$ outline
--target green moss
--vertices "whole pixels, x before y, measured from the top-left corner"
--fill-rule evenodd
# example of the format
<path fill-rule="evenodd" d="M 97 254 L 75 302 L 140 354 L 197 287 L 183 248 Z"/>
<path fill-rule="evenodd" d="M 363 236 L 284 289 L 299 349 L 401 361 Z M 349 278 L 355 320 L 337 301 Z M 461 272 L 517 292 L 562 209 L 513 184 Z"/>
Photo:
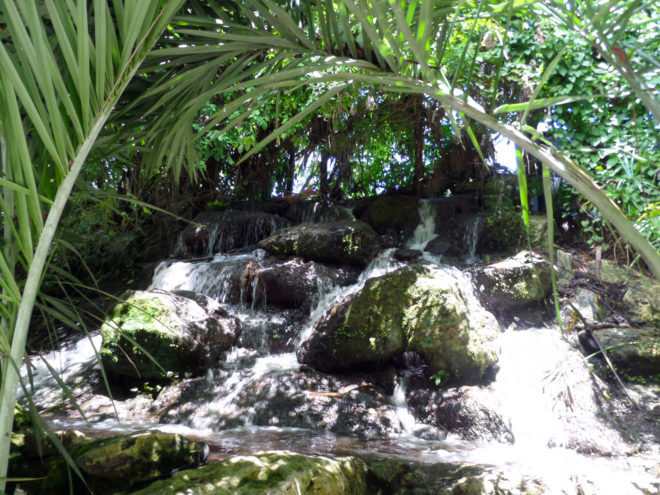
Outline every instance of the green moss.
<path fill-rule="evenodd" d="M 167 475 L 174 470 L 197 464 L 203 459 L 204 449 L 202 445 L 188 440 L 178 435 L 157 432 L 155 433 L 130 435 L 98 440 L 72 450 L 70 455 L 82 473 L 89 488 L 96 494 L 108 493 L 127 488 L 137 483 Z M 41 493 L 68 493 L 69 479 L 66 462 L 59 458 L 53 461 L 48 474 L 41 487 Z M 72 480 L 75 493 L 86 493 L 81 480 L 73 473 Z"/>
<path fill-rule="evenodd" d="M 186 493 L 192 495 L 230 493 L 238 495 L 254 495 L 266 493 L 291 494 L 344 495 L 367 495 L 366 467 L 362 461 L 351 458 L 331 458 L 308 456 L 286 452 L 261 452 L 253 455 L 230 458 L 199 469 L 178 472 L 171 478 L 154 483 L 148 487 L 134 494 L 138 495 Z"/>
<path fill-rule="evenodd" d="M 144 378 L 168 378 L 177 373 L 193 370 L 196 364 L 192 350 L 178 335 L 180 323 L 175 320 L 176 313 L 174 307 L 169 307 L 151 293 L 147 296 L 133 292 L 126 301 L 115 306 L 101 329 L 103 344 L 100 352 L 103 362 L 112 372 L 130 376 L 138 374 Z"/>
<path fill-rule="evenodd" d="M 490 314 L 477 315 L 468 321 L 464 299 L 454 285 L 444 279 L 441 273 L 432 273 L 420 266 L 409 266 L 386 275 L 368 280 L 363 289 L 335 313 L 341 320 L 330 337 L 331 352 L 339 369 L 348 369 L 359 364 L 380 363 L 403 351 L 412 350 L 421 353 L 430 365 L 432 373 L 443 370 L 454 376 L 458 374 L 469 379 L 481 376 L 487 367 L 497 361 L 497 350 L 493 342 L 496 337 L 497 324 Z"/>

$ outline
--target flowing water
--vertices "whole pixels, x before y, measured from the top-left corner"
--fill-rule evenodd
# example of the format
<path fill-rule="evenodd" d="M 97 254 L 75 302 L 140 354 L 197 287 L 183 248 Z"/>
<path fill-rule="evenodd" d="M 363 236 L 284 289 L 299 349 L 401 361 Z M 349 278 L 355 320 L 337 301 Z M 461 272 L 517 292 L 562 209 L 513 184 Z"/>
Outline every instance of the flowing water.
<path fill-rule="evenodd" d="M 310 428 L 304 414 L 340 415 L 341 401 L 348 401 L 357 385 L 305 369 L 298 362 L 294 349 L 277 353 L 269 348 L 268 329 L 285 321 L 287 316 L 255 303 L 257 297 L 248 298 L 240 277 L 247 263 L 264 261 L 265 252 L 258 250 L 236 254 L 216 254 L 207 260 L 162 262 L 157 268 L 150 288 L 195 290 L 223 302 L 243 323 L 242 343 L 228 352 L 222 365 L 187 383 L 178 409 L 168 409 L 167 398 L 159 398 L 150 409 L 161 408 L 163 415 L 137 414 L 135 408 L 117 408 L 118 420 L 111 413 L 94 417 L 95 411 L 108 410 L 107 404 L 86 409 L 93 421 L 86 423 L 55 413 L 46 415 L 54 428 L 72 427 L 102 435 L 152 428 L 180 433 L 209 443 L 214 459 L 268 449 L 287 449 L 310 454 L 357 455 L 380 455 L 429 464 L 443 462 L 493 465 L 508 475 L 539 476 L 551 490 L 547 493 L 575 493 L 575 477 L 585 476 L 597 489 L 592 493 L 660 493 L 656 491 L 634 491 L 635 482 L 653 488 L 655 453 L 633 456 L 618 433 L 602 419 L 602 401 L 608 387 L 593 377 L 580 353 L 563 338 L 557 326 L 538 327 L 512 326 L 501 331 L 499 371 L 488 389 L 497 397 L 516 441 L 513 445 L 491 442 L 461 440 L 457 435 L 419 434 L 425 428 L 410 411 L 407 396 L 414 365 L 407 365 L 399 372 L 392 395 L 382 400 L 382 409 L 397 425 L 390 434 L 361 439 L 351 435 Z M 24 367 L 24 383 L 34 383 L 36 404 L 46 410 L 61 399 L 62 391 L 50 374 L 49 368 L 57 370 L 73 391 L 84 388 L 91 372 L 98 368 L 95 357 L 101 343 L 98 333 L 83 338 L 39 359 L 33 358 L 30 375 Z M 337 302 L 361 289 L 369 278 L 380 276 L 402 266 L 388 250 L 381 252 L 360 275 L 355 283 L 341 288 L 329 282 L 319 283 L 314 305 L 306 316 L 296 323 L 294 348 L 312 334 L 316 320 Z M 436 274 L 459 288 L 470 311 L 485 311 L 477 298 L 469 271 L 443 264 L 441 259 L 425 252 L 420 262 L 433 266 Z M 435 217 L 427 201 L 420 202 L 421 221 L 407 247 L 422 250 L 435 236 Z M 576 437 L 597 451 L 619 446 L 626 456 L 611 458 L 579 454 L 571 443 Z M 473 262 L 479 220 L 469 230 L 467 259 Z M 283 411 L 270 410 L 275 399 L 283 401 Z M 304 409 L 309 401 L 316 401 L 320 409 Z"/>

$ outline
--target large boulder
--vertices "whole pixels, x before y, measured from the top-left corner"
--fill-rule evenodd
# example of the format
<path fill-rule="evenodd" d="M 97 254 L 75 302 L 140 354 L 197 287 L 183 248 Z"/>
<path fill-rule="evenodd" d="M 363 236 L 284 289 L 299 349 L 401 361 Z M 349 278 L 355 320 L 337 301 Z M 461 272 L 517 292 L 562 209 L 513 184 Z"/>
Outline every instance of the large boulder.
<path fill-rule="evenodd" d="M 168 292 L 160 290 L 131 292 L 126 299 L 115 306 L 106 319 L 101 329 L 103 340 L 101 355 L 104 366 L 112 373 L 141 378 L 164 378 L 188 372 L 198 375 L 217 363 L 220 353 L 231 347 L 239 336 L 241 327 L 237 318 L 231 316 L 214 300 L 203 295 L 189 291 Z"/>
<path fill-rule="evenodd" d="M 316 224 L 302 224 L 277 231 L 269 237 L 259 242 L 259 247 L 282 258 L 298 256 L 308 260 L 364 266 L 375 256 L 378 250 L 378 237 L 371 227 L 363 222 L 355 221 L 342 221 Z"/>
<path fill-rule="evenodd" d="M 308 456 L 285 451 L 257 452 L 253 455 L 234 457 L 194 470 L 182 471 L 167 479 L 155 482 L 143 490 L 137 491 L 134 495 L 161 495 L 185 493 L 189 495 L 219 495 L 223 494 L 244 495 L 270 494 L 277 495 L 367 495 L 366 466 L 360 459 L 348 457 L 331 458 L 318 456 Z"/>
<path fill-rule="evenodd" d="M 476 284 L 482 300 L 491 309 L 499 313 L 506 312 L 513 308 L 541 302 L 552 292 L 551 265 L 540 256 L 532 252 L 523 251 L 516 255 L 486 266 L 478 267 L 475 271 Z"/>
<path fill-rule="evenodd" d="M 298 356 L 300 361 L 322 371 L 331 372 L 382 364 L 404 351 L 416 351 L 428 362 L 430 372 L 467 382 L 479 381 L 497 360 L 499 351 L 497 340 L 498 325 L 493 316 L 478 305 L 469 303 L 469 295 L 462 292 L 455 273 L 433 266 L 412 265 L 367 281 L 362 290 L 337 303 L 318 320 L 310 337 L 299 349 Z"/>
<path fill-rule="evenodd" d="M 222 211 L 209 211 L 199 214 L 194 220 L 192 224 L 187 226 L 180 235 L 178 249 L 183 255 L 194 256 L 207 256 L 237 248 L 254 245 L 259 241 L 267 237 L 278 229 L 291 225 L 290 221 L 277 215 L 256 211 L 230 210 Z"/>
<path fill-rule="evenodd" d="M 272 263 L 270 259 L 259 262 L 252 262 L 245 266 L 241 279 L 242 291 L 246 296 L 248 301 L 261 302 L 287 308 L 298 308 L 308 311 L 318 300 L 323 291 L 335 286 L 345 286 L 356 282 L 359 275 L 359 270 L 352 266 L 330 266 L 312 261 L 306 262 L 298 258 L 294 258 L 285 262 Z"/>
<path fill-rule="evenodd" d="M 419 223 L 420 218 L 418 208 L 418 198 L 411 196 L 379 196 L 370 201 L 362 214 L 361 213 L 360 219 L 370 225 L 379 235 L 391 234 L 404 239 L 410 237 Z"/>
<path fill-rule="evenodd" d="M 116 437 L 95 441 L 70 451 L 70 456 L 85 479 L 85 483 L 94 493 L 101 494 L 112 493 L 130 488 L 136 484 L 170 475 L 173 471 L 193 467 L 205 461 L 208 449 L 204 444 L 193 442 L 177 434 L 153 432 Z M 41 494 L 69 493 L 69 478 L 65 461 L 59 458 L 41 484 Z M 75 474 L 72 474 L 74 486 L 82 493 L 87 491 Z"/>

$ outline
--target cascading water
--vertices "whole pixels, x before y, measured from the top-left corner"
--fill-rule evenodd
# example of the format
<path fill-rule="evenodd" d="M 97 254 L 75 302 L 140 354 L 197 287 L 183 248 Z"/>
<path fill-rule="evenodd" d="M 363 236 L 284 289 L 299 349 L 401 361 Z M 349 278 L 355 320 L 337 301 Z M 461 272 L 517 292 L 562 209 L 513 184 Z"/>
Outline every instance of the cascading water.
<path fill-rule="evenodd" d="M 550 493 L 570 493 L 574 476 L 590 473 L 590 479 L 603 479 L 604 493 L 625 494 L 630 487 L 629 478 L 644 475 L 647 464 L 621 460 L 593 459 L 577 454 L 570 442 L 584 430 L 584 442 L 597 452 L 600 445 L 624 444 L 612 429 L 601 421 L 598 388 L 581 355 L 563 339 L 558 328 L 512 327 L 500 333 L 501 354 L 497 376 L 487 389 L 500 400 L 502 416 L 509 422 L 516 442 L 510 446 L 499 443 L 460 440 L 451 434 L 443 441 L 443 435 L 420 435 L 422 426 L 407 403 L 412 375 L 400 369 L 390 397 L 367 390 L 370 385 L 316 372 L 299 364 L 293 351 L 272 353 L 265 330 L 271 327 L 283 328 L 287 313 L 275 310 L 254 292 L 248 305 L 247 293 L 258 290 L 258 279 L 241 280 L 248 263 L 262 263 L 267 256 L 260 250 L 235 254 L 215 254 L 211 260 L 169 261 L 158 265 L 150 288 L 198 291 L 218 300 L 243 322 L 244 330 L 239 345 L 228 352 L 223 362 L 202 377 L 185 381 L 177 408 L 171 406 L 166 390 L 149 408 L 157 411 L 158 415 L 136 414 L 130 405 L 118 408 L 121 430 L 151 427 L 193 435 L 215 446 L 217 456 L 274 448 L 285 448 L 313 454 L 376 454 L 428 462 L 478 463 L 501 466 L 503 472 L 535 473 L 544 479 L 551 478 Z M 295 331 L 295 348 L 310 336 L 318 319 L 339 301 L 360 290 L 368 279 L 383 275 L 405 265 L 392 257 L 393 250 L 384 250 L 373 259 L 353 284 L 341 287 L 325 279 L 318 281 L 314 303 Z M 372 393 L 357 420 L 371 420 L 375 410 L 384 411 L 391 423 L 399 423 L 395 435 L 380 434 L 367 441 L 318 430 L 318 424 L 327 427 L 331 417 L 352 409 L 362 395 Z M 98 334 L 45 357 L 70 385 L 83 386 L 94 364 L 95 349 L 100 345 Z M 425 252 L 418 262 L 431 266 L 433 274 L 459 289 L 468 312 L 483 312 L 469 272 L 443 263 L 440 258 Z M 435 236 L 435 211 L 430 201 L 420 201 L 420 223 L 406 247 L 422 250 Z M 48 368 L 36 360 L 33 374 L 39 405 L 44 408 L 60 400 L 60 390 L 48 374 Z M 468 248 L 466 260 L 474 263 L 479 217 L 475 215 L 473 224 L 467 226 L 465 244 Z M 333 424 L 342 433 L 360 432 L 341 418 Z M 116 431 L 118 427 L 99 416 L 97 428 Z M 77 423 L 58 418 L 52 424 L 82 427 Z M 314 413 L 317 429 L 311 428 Z M 93 417 L 96 409 L 85 409 Z"/>
<path fill-rule="evenodd" d="M 473 264 L 479 261 L 476 255 L 476 251 L 479 235 L 479 231 L 482 220 L 482 216 L 475 214 L 467 223 L 464 235 L 464 243 L 467 248 L 467 252 L 464 258 L 464 262 L 467 264 Z"/>
<path fill-rule="evenodd" d="M 419 200 L 419 208 L 420 222 L 413 233 L 412 238 L 407 242 L 407 247 L 411 249 L 417 249 L 423 251 L 431 240 L 432 241 L 436 236 L 436 215 L 431 202 L 427 200 Z"/>

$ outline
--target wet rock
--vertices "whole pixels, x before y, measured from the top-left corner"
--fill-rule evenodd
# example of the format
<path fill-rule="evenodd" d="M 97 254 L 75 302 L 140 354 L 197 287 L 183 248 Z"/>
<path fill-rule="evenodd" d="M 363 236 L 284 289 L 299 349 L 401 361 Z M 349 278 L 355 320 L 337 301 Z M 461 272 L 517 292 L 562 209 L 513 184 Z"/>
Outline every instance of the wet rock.
<path fill-rule="evenodd" d="M 601 299 L 598 294 L 588 289 L 579 286 L 575 291 L 575 295 L 570 300 L 571 305 L 568 305 L 563 312 L 563 317 L 570 318 L 565 321 L 581 321 L 580 316 L 585 319 L 587 322 L 592 323 L 602 321 L 606 315 L 606 310 L 602 303 Z M 574 314 L 576 309 L 581 316 Z"/>
<path fill-rule="evenodd" d="M 169 292 L 160 290 L 131 292 L 125 300 L 115 306 L 106 319 L 101 329 L 103 340 L 101 355 L 104 366 L 112 373 L 141 378 L 164 378 L 188 372 L 198 374 L 216 364 L 221 353 L 233 345 L 240 334 L 240 322 L 230 315 L 214 300 L 206 296 L 188 291 Z"/>
<path fill-rule="evenodd" d="M 633 323 L 660 329 L 660 283 L 655 283 L 650 279 L 645 277 L 637 280 L 633 280 L 628 283 L 628 287 L 623 297 L 623 302 L 626 307 L 626 311 Z"/>
<path fill-rule="evenodd" d="M 481 267 L 475 270 L 475 282 L 481 297 L 487 306 L 498 313 L 507 312 L 512 309 L 543 301 L 552 292 L 551 267 L 545 260 L 535 253 L 523 251 L 517 255 L 489 265 Z"/>
<path fill-rule="evenodd" d="M 361 291 L 337 303 L 316 322 L 312 336 L 299 348 L 298 355 L 300 361 L 322 371 L 343 371 L 359 367 L 381 365 L 401 352 L 414 350 L 425 358 L 431 373 L 441 372 L 452 378 L 466 383 L 480 380 L 497 360 L 499 349 L 496 342 L 498 326 L 492 315 L 478 306 L 468 307 L 464 295 L 450 275 L 436 267 L 409 266 L 367 281 Z"/>
<path fill-rule="evenodd" d="M 104 494 L 127 489 L 136 484 L 169 475 L 175 470 L 196 466 L 205 461 L 207 448 L 204 444 L 192 442 L 176 434 L 155 432 L 116 437 L 95 441 L 71 451 L 70 456 L 84 477 L 87 484 L 93 493 Z M 41 494 L 69 493 L 69 478 L 64 459 L 59 459 L 43 481 L 41 487 Z M 76 493 L 85 491 L 80 480 L 72 473 Z"/>
<path fill-rule="evenodd" d="M 479 477 L 487 472 L 487 468 L 480 466 L 464 466 L 459 464 L 441 463 L 426 465 L 393 458 L 367 458 L 369 485 L 373 493 L 379 493 L 391 495 L 399 495 L 408 494 L 423 495 L 450 494 L 454 495 L 465 494 L 473 495 L 487 494 L 484 490 L 484 483 Z"/>
<path fill-rule="evenodd" d="M 248 456 L 233 457 L 195 470 L 183 471 L 177 473 L 169 479 L 158 481 L 146 488 L 135 493 L 135 495 L 161 495 L 185 493 L 191 495 L 222 494 L 245 495 L 256 494 L 299 495 L 364 495 L 368 493 L 366 483 L 366 466 L 361 460 L 349 457 L 332 458 L 317 456 L 308 456 L 285 451 L 258 452 Z"/>
<path fill-rule="evenodd" d="M 203 212 L 194 219 L 194 224 L 187 226 L 181 234 L 179 241 L 179 249 L 183 255 L 194 256 L 210 256 L 214 254 L 252 245 L 267 237 L 277 230 L 291 224 L 289 220 L 279 216 L 256 211 L 231 210 Z"/>
<path fill-rule="evenodd" d="M 292 220 L 295 224 L 304 223 L 320 223 L 340 221 L 351 220 L 355 219 L 351 208 L 327 202 L 313 201 L 302 201 L 291 204 L 284 215 L 288 219 Z"/>
<path fill-rule="evenodd" d="M 642 495 L 658 493 L 658 482 L 651 474 L 627 473 L 624 468 L 615 467 L 620 460 L 612 461 L 611 465 L 596 471 L 580 472 L 585 467 L 579 461 L 574 469 L 569 468 L 564 471 L 554 468 L 546 470 L 525 468 L 515 463 L 497 463 L 501 465 L 436 463 L 424 463 L 395 458 L 367 457 L 365 461 L 369 468 L 368 481 L 371 492 L 386 495 L 402 495 L 406 494 L 423 495 L 550 495 L 555 494 L 608 495 L 631 494 Z M 537 468 L 545 463 L 539 458 Z"/>
<path fill-rule="evenodd" d="M 440 256 L 455 257 L 459 257 L 463 255 L 464 251 L 462 250 L 451 241 L 443 236 L 438 236 L 427 244 L 425 250 L 432 254 Z"/>
<path fill-rule="evenodd" d="M 383 235 L 393 232 L 401 239 L 406 239 L 410 237 L 419 223 L 418 198 L 411 196 L 381 196 L 371 200 L 362 214 L 361 213 L 360 219 L 370 225 L 378 234 Z"/>
<path fill-rule="evenodd" d="M 513 443 L 514 439 L 509 422 L 501 413 L 502 407 L 495 395 L 487 389 L 474 386 L 465 386 L 442 391 L 438 390 L 420 389 L 411 390 L 408 396 L 408 402 L 413 413 L 420 421 L 456 435 L 466 440 L 479 441 L 497 441 L 503 443 Z"/>
<path fill-rule="evenodd" d="M 293 259 L 285 262 L 259 264 L 252 262 L 246 266 L 242 279 L 242 289 L 247 296 L 248 301 L 262 302 L 286 308 L 299 308 L 307 311 L 317 303 L 320 296 L 323 292 L 333 286 L 345 286 L 356 282 L 360 272 L 355 268 L 350 266 L 340 267 L 331 267 L 313 261 L 305 262 L 300 259 Z"/>
<path fill-rule="evenodd" d="M 396 250 L 393 254 L 394 258 L 400 261 L 415 262 L 422 254 L 422 252 L 416 249 L 411 249 L 401 248 Z"/>
<path fill-rule="evenodd" d="M 272 307 L 261 308 L 257 316 L 242 320 L 242 330 L 241 335 L 236 345 L 250 349 L 267 350 L 272 353 L 294 352 L 300 333 L 309 316 L 308 310 L 290 309 L 284 312 Z"/>
<path fill-rule="evenodd" d="M 378 237 L 371 227 L 360 221 L 343 221 L 318 224 L 302 224 L 280 230 L 259 243 L 259 247 L 281 258 L 298 256 L 308 260 L 364 266 L 374 257 L 378 250 Z"/>
<path fill-rule="evenodd" d="M 621 378 L 633 381 L 646 381 L 646 379 L 660 377 L 660 331 L 629 328 L 607 328 L 592 331 L 594 335 L 614 365 Z M 579 334 L 581 344 L 587 355 L 591 355 L 599 352 L 597 345 L 586 331 Z M 594 357 L 599 361 L 599 356 Z"/>
<path fill-rule="evenodd" d="M 224 388 L 221 384 L 229 379 L 230 373 L 218 370 L 214 375 L 215 386 L 204 380 L 190 382 L 179 394 L 175 400 L 168 398 L 166 407 L 161 408 L 160 397 L 154 407 L 160 409 L 162 421 L 204 426 L 215 429 L 235 428 L 248 423 L 252 425 L 297 428 L 326 431 L 368 439 L 384 438 L 394 434 L 401 434 L 404 430 L 390 397 L 365 374 L 338 376 L 323 374 L 307 368 L 279 370 L 276 361 L 265 361 L 256 367 L 267 370 L 257 374 L 246 370 L 239 373 L 240 389 Z M 221 400 L 214 405 L 212 398 L 228 398 Z"/>

